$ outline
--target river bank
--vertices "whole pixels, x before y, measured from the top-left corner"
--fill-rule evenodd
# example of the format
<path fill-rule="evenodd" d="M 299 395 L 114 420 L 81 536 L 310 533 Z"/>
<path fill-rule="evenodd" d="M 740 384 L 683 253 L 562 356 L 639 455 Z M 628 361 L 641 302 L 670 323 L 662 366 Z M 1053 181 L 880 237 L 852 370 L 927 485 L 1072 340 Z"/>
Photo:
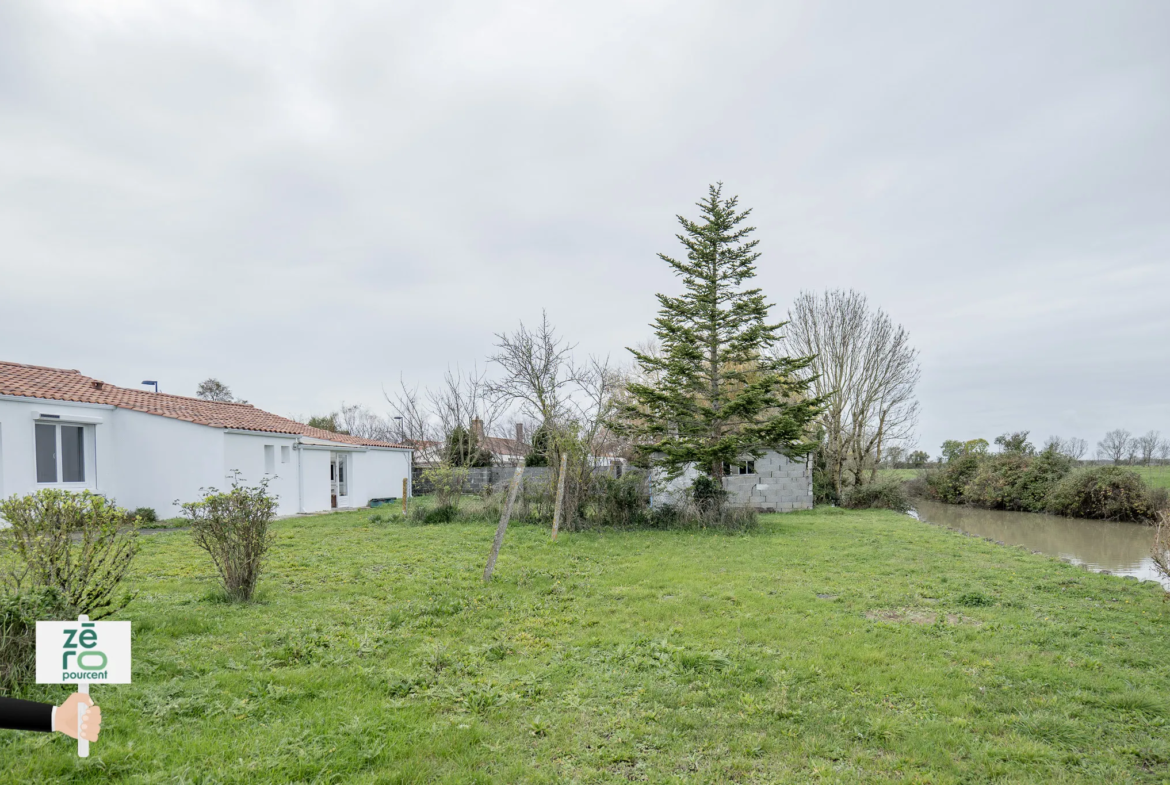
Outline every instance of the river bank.
<path fill-rule="evenodd" d="M 1042 514 L 981 509 L 962 505 L 951 505 L 917 499 L 913 515 L 923 521 L 1008 545 L 1025 547 L 1032 551 L 1053 556 L 1096 572 L 1133 577 L 1143 581 L 1156 581 L 1170 588 L 1170 583 L 1157 572 L 1150 554 L 1154 529 L 1142 524 L 1082 519 Z"/>

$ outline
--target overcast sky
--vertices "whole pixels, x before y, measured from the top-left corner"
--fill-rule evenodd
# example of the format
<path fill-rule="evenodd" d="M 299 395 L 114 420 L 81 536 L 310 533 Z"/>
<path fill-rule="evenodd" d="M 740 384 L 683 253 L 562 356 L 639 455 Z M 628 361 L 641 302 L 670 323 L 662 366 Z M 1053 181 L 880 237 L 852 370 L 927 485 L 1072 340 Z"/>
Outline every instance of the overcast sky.
<path fill-rule="evenodd" d="M 388 2 L 6 1 L 0 4 L 0 359 L 70 368 L 126 387 L 157 378 L 163 391 L 191 394 L 201 379 L 215 375 L 256 405 L 289 416 L 325 411 L 344 401 L 386 409 L 381 390 L 405 379 L 433 384 L 448 365 L 483 363 L 496 333 L 538 318 L 542 309 L 583 351 L 615 355 L 649 336 L 657 292 L 680 286 L 655 253 L 676 253 L 675 222 L 718 179 L 752 209 L 762 252 L 758 281 L 781 313 L 801 289 L 855 287 L 909 330 L 922 358 L 920 445 L 936 455 L 943 438 L 990 438 L 1010 428 L 1097 440 L 1110 428 L 1170 430 L 1170 2 L 954 3 Z"/>

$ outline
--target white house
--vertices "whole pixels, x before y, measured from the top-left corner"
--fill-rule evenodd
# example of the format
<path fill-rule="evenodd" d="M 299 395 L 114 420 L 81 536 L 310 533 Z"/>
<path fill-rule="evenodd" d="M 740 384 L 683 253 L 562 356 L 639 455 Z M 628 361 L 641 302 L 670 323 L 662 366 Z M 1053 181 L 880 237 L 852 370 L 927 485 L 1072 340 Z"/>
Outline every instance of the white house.
<path fill-rule="evenodd" d="M 126 508 L 151 507 L 163 518 L 179 514 L 174 504 L 199 499 L 201 488 L 229 488 L 234 480 L 252 486 L 267 478 L 270 492 L 279 497 L 278 515 L 366 506 L 370 499 L 400 497 L 411 472 L 411 448 L 313 428 L 242 403 L 225 403 L 114 386 L 73 371 L 0 361 L 0 499 L 51 487 L 99 492 Z"/>

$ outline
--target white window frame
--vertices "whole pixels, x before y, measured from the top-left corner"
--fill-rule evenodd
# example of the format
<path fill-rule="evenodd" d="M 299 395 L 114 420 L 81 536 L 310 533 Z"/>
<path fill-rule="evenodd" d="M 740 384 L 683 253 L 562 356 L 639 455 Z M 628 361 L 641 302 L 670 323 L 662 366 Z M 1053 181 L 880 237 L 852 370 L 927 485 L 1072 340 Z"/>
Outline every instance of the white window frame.
<path fill-rule="evenodd" d="M 291 447 L 287 445 L 282 445 L 280 448 L 280 464 L 287 464 L 291 462 Z"/>
<path fill-rule="evenodd" d="M 747 476 L 753 476 L 757 475 L 755 468 L 755 459 L 747 459 L 740 463 L 724 462 L 724 477 Z"/>
<path fill-rule="evenodd" d="M 276 470 L 276 464 L 275 445 L 269 444 L 263 445 L 264 455 L 264 473 L 267 475 L 274 475 Z"/>
<path fill-rule="evenodd" d="M 66 418 L 46 417 L 42 415 L 33 421 L 32 436 L 32 455 L 34 484 L 38 488 L 93 489 L 95 485 L 97 455 L 94 428 L 92 424 L 72 421 Z M 61 426 L 82 428 L 82 447 L 83 479 L 79 481 L 63 481 L 63 456 Z M 56 480 L 52 482 L 41 482 L 37 476 L 37 440 L 36 429 L 38 425 L 54 426 L 56 461 Z"/>

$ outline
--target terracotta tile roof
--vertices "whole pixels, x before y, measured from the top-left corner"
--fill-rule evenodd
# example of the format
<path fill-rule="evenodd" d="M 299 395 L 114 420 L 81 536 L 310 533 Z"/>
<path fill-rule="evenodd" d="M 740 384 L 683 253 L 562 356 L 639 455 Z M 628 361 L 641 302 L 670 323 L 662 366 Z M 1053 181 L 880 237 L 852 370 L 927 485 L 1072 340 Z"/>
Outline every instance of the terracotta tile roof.
<path fill-rule="evenodd" d="M 143 390 L 122 388 L 82 375 L 78 371 L 0 361 L 0 394 L 61 401 L 103 404 L 213 427 L 301 435 L 343 444 L 366 446 L 407 448 L 403 445 L 340 434 L 312 427 L 263 411 L 249 404 L 213 402 L 201 399 Z"/>

